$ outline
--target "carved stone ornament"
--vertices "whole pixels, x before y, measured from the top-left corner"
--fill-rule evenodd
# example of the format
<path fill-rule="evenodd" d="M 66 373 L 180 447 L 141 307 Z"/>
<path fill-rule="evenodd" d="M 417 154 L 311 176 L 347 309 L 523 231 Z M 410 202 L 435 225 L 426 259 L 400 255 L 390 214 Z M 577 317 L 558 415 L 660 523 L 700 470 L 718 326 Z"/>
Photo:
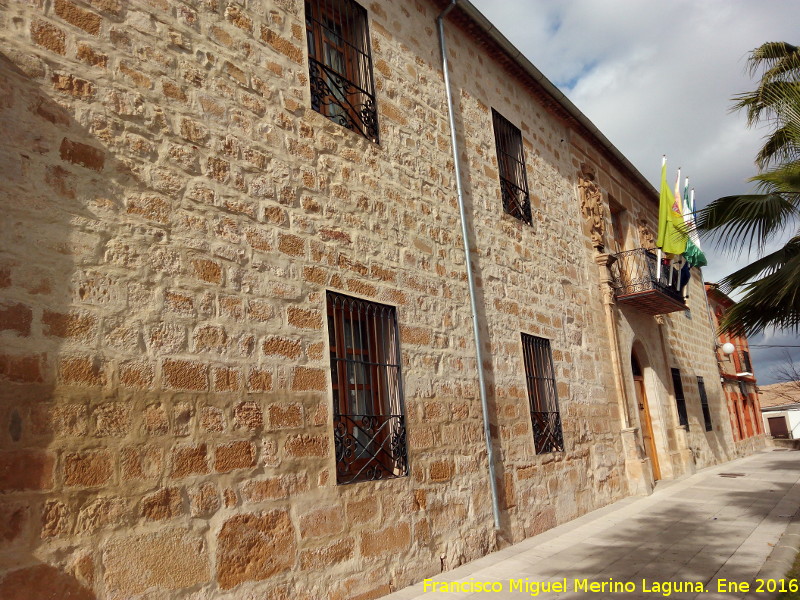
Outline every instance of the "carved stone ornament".
<path fill-rule="evenodd" d="M 645 220 L 643 219 L 638 222 L 638 228 L 641 246 L 644 248 L 651 249 L 655 247 L 656 243 L 652 233 Z"/>
<path fill-rule="evenodd" d="M 578 183 L 581 199 L 581 208 L 582 214 L 587 221 L 593 246 L 602 252 L 604 246 L 605 220 L 605 213 L 602 201 L 602 193 L 599 186 L 596 181 L 596 176 L 593 169 L 584 162 L 581 166 Z"/>

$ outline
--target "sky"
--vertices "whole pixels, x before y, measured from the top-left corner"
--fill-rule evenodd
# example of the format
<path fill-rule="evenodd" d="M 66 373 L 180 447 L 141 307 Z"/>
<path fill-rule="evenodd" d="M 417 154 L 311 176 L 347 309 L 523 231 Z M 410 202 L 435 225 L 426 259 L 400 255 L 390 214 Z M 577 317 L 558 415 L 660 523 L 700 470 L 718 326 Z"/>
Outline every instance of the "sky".
<path fill-rule="evenodd" d="M 606 136 L 656 188 L 660 186 L 661 155 L 667 155 L 670 184 L 674 182 L 676 169 L 680 167 L 695 191 L 697 206 L 702 207 L 718 197 L 752 192 L 748 178 L 758 173 L 753 160 L 768 130 L 747 128 L 744 114 L 730 112 L 733 95 L 754 89 L 755 81 L 747 72 L 746 63 L 750 50 L 768 41 L 800 42 L 797 25 L 800 21 L 800 2 L 794 0 L 528 0 L 470 0 L 549 80 L 557 86 Z M 774 382 L 775 368 L 787 362 L 786 351 L 800 365 L 800 348 L 757 347 L 800 344 L 797 333 L 771 332 L 749 339 L 756 377 L 761 386 Z M 704 280 L 714 282 L 757 257 L 746 249 L 739 255 L 726 253 L 707 240 L 703 246 L 710 264 L 703 269 Z"/>

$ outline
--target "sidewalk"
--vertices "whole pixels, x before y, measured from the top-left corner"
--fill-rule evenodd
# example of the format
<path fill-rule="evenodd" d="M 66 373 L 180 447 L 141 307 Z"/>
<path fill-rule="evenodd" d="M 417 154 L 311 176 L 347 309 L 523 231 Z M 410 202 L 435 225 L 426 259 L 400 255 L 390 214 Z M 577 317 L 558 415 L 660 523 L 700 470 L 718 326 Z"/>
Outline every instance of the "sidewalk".
<path fill-rule="evenodd" d="M 770 450 L 710 468 L 678 481 L 660 482 L 652 496 L 628 498 L 431 579 L 436 582 L 484 582 L 496 591 L 442 591 L 442 583 L 424 593 L 423 582 L 384 597 L 388 600 L 497 600 L 530 598 L 550 582 L 558 582 L 565 588 L 534 596 L 541 599 L 622 598 L 629 600 L 664 598 L 718 600 L 751 597 L 771 598 L 776 594 L 749 594 L 744 590 L 719 592 L 718 580 L 753 583 L 800 505 L 800 451 Z M 761 578 L 775 570 L 766 568 Z M 595 581 L 596 591 L 587 588 Z"/>

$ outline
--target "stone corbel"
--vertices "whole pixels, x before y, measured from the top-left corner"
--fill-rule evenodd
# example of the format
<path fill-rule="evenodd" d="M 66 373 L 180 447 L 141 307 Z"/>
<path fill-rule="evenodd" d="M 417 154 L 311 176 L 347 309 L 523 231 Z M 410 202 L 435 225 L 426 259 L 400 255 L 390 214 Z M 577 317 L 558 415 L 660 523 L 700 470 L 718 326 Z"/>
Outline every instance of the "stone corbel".
<path fill-rule="evenodd" d="M 613 280 L 611 272 L 611 267 L 617 259 L 616 256 L 605 253 L 599 253 L 595 255 L 594 260 L 599 267 L 600 283 L 600 291 L 603 297 L 603 302 L 605 305 L 614 304 L 614 295 Z"/>

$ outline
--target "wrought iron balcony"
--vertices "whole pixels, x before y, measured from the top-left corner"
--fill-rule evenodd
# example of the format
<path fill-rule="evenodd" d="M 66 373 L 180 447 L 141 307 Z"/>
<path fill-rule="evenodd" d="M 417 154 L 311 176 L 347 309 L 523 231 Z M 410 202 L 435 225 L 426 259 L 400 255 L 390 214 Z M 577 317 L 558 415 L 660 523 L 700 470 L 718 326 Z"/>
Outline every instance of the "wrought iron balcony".
<path fill-rule="evenodd" d="M 519 187 L 509 180 L 501 177 L 500 181 L 503 205 L 505 212 L 528 224 L 532 224 L 531 207 L 530 200 L 528 191 Z"/>
<path fill-rule="evenodd" d="M 559 412 L 547 411 L 549 412 L 537 411 L 531 411 L 535 448 L 537 454 L 553 452 L 564 452 L 563 434 Z"/>
<path fill-rule="evenodd" d="M 334 432 L 337 481 L 340 485 L 359 481 L 395 478 L 408 475 L 408 463 L 406 447 L 406 432 L 403 415 L 352 415 L 334 414 Z"/>
<path fill-rule="evenodd" d="M 379 139 L 379 132 L 377 120 L 377 113 L 374 94 L 369 92 L 332 69 L 309 56 L 309 71 L 311 86 L 311 98 L 312 108 L 345 128 L 355 131 L 370 140 L 377 143 Z"/>
<path fill-rule="evenodd" d="M 611 265 L 612 283 L 618 303 L 633 307 L 642 312 L 652 315 L 664 314 L 687 309 L 680 285 L 680 271 L 664 263 L 659 278 L 656 252 L 643 247 L 615 254 L 616 261 Z"/>

